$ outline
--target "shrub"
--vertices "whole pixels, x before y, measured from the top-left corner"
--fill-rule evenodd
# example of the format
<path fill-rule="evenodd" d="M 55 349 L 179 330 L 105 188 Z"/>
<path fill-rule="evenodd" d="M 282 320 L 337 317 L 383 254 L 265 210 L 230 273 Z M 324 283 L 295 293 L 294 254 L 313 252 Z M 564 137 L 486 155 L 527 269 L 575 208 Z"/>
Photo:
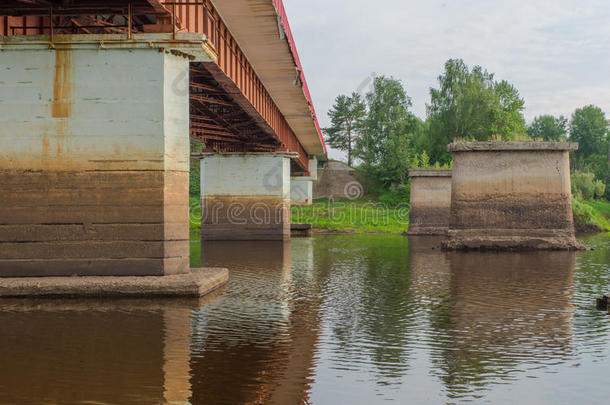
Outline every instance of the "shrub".
<path fill-rule="evenodd" d="M 382 193 L 379 197 L 379 202 L 389 207 L 396 207 L 396 206 L 409 203 L 410 195 L 410 184 L 400 184 Z"/>
<path fill-rule="evenodd" d="M 573 195 L 580 199 L 588 200 L 594 198 L 596 194 L 595 174 L 588 172 L 575 171 L 571 176 L 572 191 Z M 605 186 L 604 191 L 605 193 Z"/>
<path fill-rule="evenodd" d="M 599 199 L 605 195 L 606 190 L 606 186 L 604 182 L 600 180 L 595 180 L 594 183 L 594 188 L 595 186 L 594 192 L 596 200 L 597 199 Z"/>

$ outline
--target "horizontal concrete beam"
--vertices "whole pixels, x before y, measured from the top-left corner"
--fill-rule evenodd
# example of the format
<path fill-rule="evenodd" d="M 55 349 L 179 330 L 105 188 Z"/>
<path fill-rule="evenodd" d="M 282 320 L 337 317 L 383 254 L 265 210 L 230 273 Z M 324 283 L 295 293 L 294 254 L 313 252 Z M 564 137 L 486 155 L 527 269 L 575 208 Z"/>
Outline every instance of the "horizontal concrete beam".
<path fill-rule="evenodd" d="M 452 177 L 452 169 L 409 169 L 408 173 L 409 177 Z"/>
<path fill-rule="evenodd" d="M 565 151 L 573 151 L 578 149 L 578 143 L 570 142 L 456 142 L 447 145 L 447 152 L 454 152 L 479 151 Z"/>
<path fill-rule="evenodd" d="M 55 34 L 51 43 L 49 35 L 7 36 L 0 36 L 0 51 L 32 49 L 47 49 L 52 48 L 57 50 L 68 49 L 72 50 L 85 49 L 95 49 L 99 51 L 117 49 L 157 49 L 161 51 L 165 50 L 174 54 L 186 57 L 195 62 L 214 62 L 217 58 L 217 53 L 204 34 L 194 33 L 177 33 L 175 39 L 171 33 L 143 33 L 133 35 L 132 39 L 127 39 L 124 34 Z"/>

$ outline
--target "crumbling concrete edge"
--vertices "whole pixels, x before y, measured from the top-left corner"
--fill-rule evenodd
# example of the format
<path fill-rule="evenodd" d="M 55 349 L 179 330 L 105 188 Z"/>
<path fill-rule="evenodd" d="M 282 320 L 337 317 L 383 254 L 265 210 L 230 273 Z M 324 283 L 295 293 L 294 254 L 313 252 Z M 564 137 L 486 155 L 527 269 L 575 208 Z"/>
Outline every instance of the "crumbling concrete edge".
<path fill-rule="evenodd" d="M 578 149 L 578 143 L 574 142 L 455 142 L 447 145 L 447 152 L 488 151 L 573 151 Z"/>
<path fill-rule="evenodd" d="M 95 298 L 118 297 L 201 297 L 217 289 L 228 282 L 230 272 L 224 268 L 200 268 L 198 269 L 191 269 L 190 273 L 164 276 L 85 276 L 63 277 L 34 277 L 0 278 L 0 298 Z"/>

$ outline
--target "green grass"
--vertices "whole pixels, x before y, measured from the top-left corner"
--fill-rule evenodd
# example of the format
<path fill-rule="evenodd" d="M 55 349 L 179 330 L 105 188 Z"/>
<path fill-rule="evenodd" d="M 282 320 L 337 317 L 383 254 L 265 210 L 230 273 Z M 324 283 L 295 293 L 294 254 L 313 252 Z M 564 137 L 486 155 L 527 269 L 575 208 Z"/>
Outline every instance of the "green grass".
<path fill-rule="evenodd" d="M 196 197 L 189 197 L 190 211 L 190 240 L 199 240 L 201 237 L 201 206 L 200 199 Z"/>
<path fill-rule="evenodd" d="M 315 200 L 312 206 L 292 206 L 291 213 L 293 223 L 313 223 L 313 228 L 335 232 L 372 233 L 390 233 L 399 234 L 408 230 L 408 209 L 407 205 L 390 208 L 370 198 L 364 198 L 355 200 L 344 200 L 332 202 L 326 199 Z"/>
<path fill-rule="evenodd" d="M 610 231 L 610 202 L 603 200 L 599 200 L 589 201 L 573 199 L 573 206 L 574 218 L 577 225 L 580 224 L 597 226 L 598 230 L 607 232 Z"/>

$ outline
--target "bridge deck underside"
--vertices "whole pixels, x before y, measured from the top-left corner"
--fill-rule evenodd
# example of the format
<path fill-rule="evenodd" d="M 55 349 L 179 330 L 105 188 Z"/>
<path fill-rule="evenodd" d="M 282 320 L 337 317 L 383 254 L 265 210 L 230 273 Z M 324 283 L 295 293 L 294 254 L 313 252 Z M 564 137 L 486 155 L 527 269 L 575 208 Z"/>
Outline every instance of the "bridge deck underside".
<path fill-rule="evenodd" d="M 210 0 L 186 0 L 170 1 L 148 0 L 80 0 L 73 2 L 57 0 L 9 0 L 0 2 L 0 35 L 37 35 L 66 34 L 81 34 L 122 33 L 128 37 L 129 33 L 186 31 L 204 34 L 217 51 L 217 62 L 191 64 L 191 135 L 204 141 L 209 150 L 247 152 L 285 151 L 298 153 L 298 158 L 293 159 L 293 168 L 298 172 L 307 172 L 309 156 L 293 130 L 256 73 Z"/>
<path fill-rule="evenodd" d="M 205 152 L 273 152 L 290 150 L 266 121 L 250 103 L 230 78 L 226 76 L 216 63 L 192 63 L 190 70 L 190 129 L 191 137 L 202 141 L 205 145 Z M 292 145 L 300 148 L 299 158 L 293 160 L 293 170 L 301 172 L 307 170 L 307 155 L 300 145 Z"/>

